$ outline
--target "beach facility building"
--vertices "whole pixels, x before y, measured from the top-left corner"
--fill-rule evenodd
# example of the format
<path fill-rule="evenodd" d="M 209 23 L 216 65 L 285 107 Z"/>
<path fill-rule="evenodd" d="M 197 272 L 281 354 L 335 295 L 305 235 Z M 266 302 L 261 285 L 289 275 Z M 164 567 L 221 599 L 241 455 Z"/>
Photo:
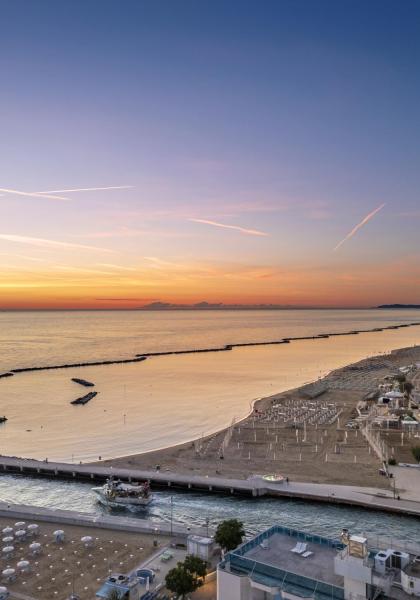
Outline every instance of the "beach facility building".
<path fill-rule="evenodd" d="M 120 574 L 114 574 L 109 576 L 105 582 L 96 594 L 96 598 L 101 598 L 105 600 L 109 597 L 112 591 L 115 591 L 119 596 L 119 600 L 138 600 L 141 593 L 141 586 L 140 579 L 135 576 L 131 576 Z"/>
<path fill-rule="evenodd" d="M 420 597 L 420 546 L 400 546 L 393 541 L 393 548 L 385 547 L 387 543 L 375 538 L 373 546 L 366 537 L 344 534 L 341 540 L 334 540 L 280 526 L 274 526 L 226 555 L 219 565 L 217 572 L 217 600 L 300 600 L 307 597 L 316 600 L 379 600 L 383 598 L 392 598 L 396 600 L 407 600 L 414 596 Z"/>

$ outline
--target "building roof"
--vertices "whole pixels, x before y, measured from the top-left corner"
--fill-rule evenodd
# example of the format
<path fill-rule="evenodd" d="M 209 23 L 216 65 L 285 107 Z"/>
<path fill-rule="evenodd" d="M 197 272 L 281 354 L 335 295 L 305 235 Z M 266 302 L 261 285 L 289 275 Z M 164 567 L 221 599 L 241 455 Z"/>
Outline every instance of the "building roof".
<path fill-rule="evenodd" d="M 341 542 L 279 526 L 275 526 L 228 554 L 221 567 L 238 574 L 247 574 L 255 583 L 272 588 L 284 589 L 302 597 L 310 596 L 320 600 L 340 600 L 344 599 L 343 578 L 335 574 L 334 567 L 334 559 L 338 550 L 343 548 Z M 306 543 L 306 550 L 313 553 L 306 558 L 291 551 L 299 543 Z"/>

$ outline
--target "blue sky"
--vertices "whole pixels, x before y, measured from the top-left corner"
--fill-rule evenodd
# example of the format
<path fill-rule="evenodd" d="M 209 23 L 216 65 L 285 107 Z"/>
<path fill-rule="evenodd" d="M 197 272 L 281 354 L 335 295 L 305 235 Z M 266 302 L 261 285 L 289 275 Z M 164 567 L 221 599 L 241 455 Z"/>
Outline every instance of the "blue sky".
<path fill-rule="evenodd" d="M 100 247 L 118 254 L 116 264 L 134 270 L 133 296 L 150 292 L 161 299 L 214 299 L 317 303 L 367 304 L 378 301 L 420 301 L 418 228 L 419 216 L 420 3 L 412 1 L 363 1 L 190 2 L 24 1 L 0 1 L 3 28 L 0 43 L 0 188 L 27 192 L 98 187 L 133 186 L 128 189 L 72 192 L 66 201 L 4 193 L 0 198 L 0 268 L 7 284 L 7 305 L 17 301 L 16 291 L 28 285 L 39 301 L 66 302 L 73 282 L 75 296 L 88 305 L 97 294 L 82 277 L 80 268 L 98 269 L 97 256 L 81 248 L 53 248 L 29 242 L 38 239 Z M 332 250 L 366 215 L 382 204 L 386 205 L 336 251 Z M 127 287 L 126 275 L 120 271 L 112 278 L 104 273 L 98 286 Z M 173 286 L 156 280 L 156 269 L 150 274 L 150 257 L 173 282 Z M 55 277 L 58 288 L 51 283 L 57 267 L 65 267 L 67 279 Z M 32 258 L 39 258 L 34 289 L 34 264 L 24 263 L 29 250 Z M 400 281 L 401 265 L 410 266 L 410 281 Z M 263 232 L 262 237 L 216 224 Z M 309 283 L 311 273 L 319 273 L 318 282 Z"/>

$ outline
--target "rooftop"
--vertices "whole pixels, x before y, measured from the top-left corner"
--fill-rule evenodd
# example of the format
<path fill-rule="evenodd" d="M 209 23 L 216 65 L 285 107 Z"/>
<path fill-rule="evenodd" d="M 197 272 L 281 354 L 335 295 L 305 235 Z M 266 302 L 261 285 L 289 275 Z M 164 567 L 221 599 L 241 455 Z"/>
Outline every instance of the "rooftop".
<path fill-rule="evenodd" d="M 280 588 L 303 597 L 311 596 L 321 600 L 326 598 L 340 600 L 344 597 L 343 585 L 343 578 L 334 573 L 334 559 L 337 553 L 343 546 L 340 542 L 279 526 L 275 526 L 228 554 L 225 562 L 221 564 L 221 568 L 229 569 L 233 573 L 248 575 L 253 582 L 273 588 Z M 305 550 L 312 553 L 306 557 L 291 551 L 299 543 L 306 544 Z"/>

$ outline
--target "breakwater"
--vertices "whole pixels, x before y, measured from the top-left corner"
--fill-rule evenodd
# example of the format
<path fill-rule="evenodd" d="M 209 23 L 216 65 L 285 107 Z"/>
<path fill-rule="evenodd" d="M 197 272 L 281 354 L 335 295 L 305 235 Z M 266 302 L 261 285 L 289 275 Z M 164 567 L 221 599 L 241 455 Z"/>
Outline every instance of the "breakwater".
<path fill-rule="evenodd" d="M 202 348 L 149 352 L 137 354 L 133 358 L 73 363 L 55 365 L 37 366 L 19 368 L 11 369 L 8 373 L 0 374 L 0 378 L 12 376 L 16 374 L 28 372 L 61 369 L 122 364 L 142 362 L 148 358 L 164 356 L 174 356 L 204 353 L 225 352 L 231 351 L 236 348 L 240 348 L 264 346 L 287 344 L 296 341 L 315 340 L 326 339 L 334 337 L 356 335 L 366 333 L 372 333 L 390 330 L 419 326 L 420 322 L 412 322 L 367 329 L 353 330 L 342 332 L 337 332 L 323 333 L 315 335 L 286 337 L 278 340 L 232 343 L 219 347 Z"/>

